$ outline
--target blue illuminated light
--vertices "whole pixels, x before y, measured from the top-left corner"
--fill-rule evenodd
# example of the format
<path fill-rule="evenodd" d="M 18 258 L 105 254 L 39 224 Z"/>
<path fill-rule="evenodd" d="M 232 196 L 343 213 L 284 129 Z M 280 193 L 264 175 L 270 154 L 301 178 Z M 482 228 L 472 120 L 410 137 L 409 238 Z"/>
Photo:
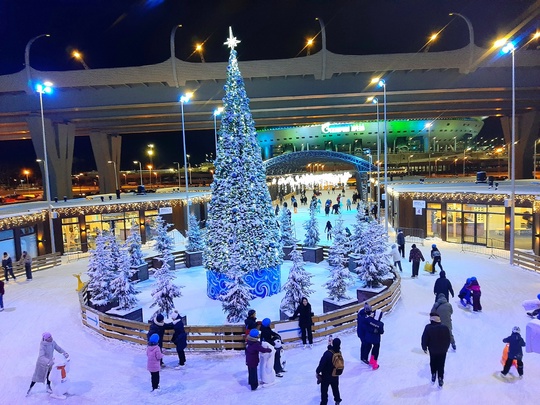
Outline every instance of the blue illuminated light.
<path fill-rule="evenodd" d="M 382 79 L 378 82 L 378 86 L 381 87 L 385 87 L 385 81 L 386 80 Z"/>
<path fill-rule="evenodd" d="M 52 92 L 52 83 L 48 82 L 43 82 L 45 83 L 37 83 L 35 87 L 37 92 L 43 94 L 43 93 L 47 94 L 51 94 Z"/>
<path fill-rule="evenodd" d="M 507 54 L 514 51 L 515 49 L 515 47 L 513 43 L 511 42 L 509 42 L 501 49 L 504 54 Z"/>

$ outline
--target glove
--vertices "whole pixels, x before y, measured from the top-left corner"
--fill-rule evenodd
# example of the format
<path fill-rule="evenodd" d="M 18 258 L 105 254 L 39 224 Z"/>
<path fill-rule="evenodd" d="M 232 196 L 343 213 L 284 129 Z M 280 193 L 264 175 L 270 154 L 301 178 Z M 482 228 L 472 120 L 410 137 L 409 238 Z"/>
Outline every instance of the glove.
<path fill-rule="evenodd" d="M 427 354 L 428 353 L 427 350 L 424 350 L 424 353 Z"/>
<path fill-rule="evenodd" d="M 322 375 L 318 374 L 316 376 L 317 381 L 317 385 L 321 384 L 322 380 Z"/>
<path fill-rule="evenodd" d="M 66 359 L 70 356 L 69 355 L 67 352 L 64 352 L 63 355 Z"/>

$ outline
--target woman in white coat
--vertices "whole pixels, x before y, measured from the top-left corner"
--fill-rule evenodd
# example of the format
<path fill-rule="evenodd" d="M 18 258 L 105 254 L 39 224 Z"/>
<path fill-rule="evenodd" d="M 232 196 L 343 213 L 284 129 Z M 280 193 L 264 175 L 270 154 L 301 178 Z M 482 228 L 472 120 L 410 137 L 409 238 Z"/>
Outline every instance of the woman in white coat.
<path fill-rule="evenodd" d="M 401 255 L 396 244 L 395 243 L 391 245 L 391 250 L 392 258 L 394 262 L 394 267 L 397 265 L 399 268 L 400 272 L 402 272 L 401 261 Z"/>

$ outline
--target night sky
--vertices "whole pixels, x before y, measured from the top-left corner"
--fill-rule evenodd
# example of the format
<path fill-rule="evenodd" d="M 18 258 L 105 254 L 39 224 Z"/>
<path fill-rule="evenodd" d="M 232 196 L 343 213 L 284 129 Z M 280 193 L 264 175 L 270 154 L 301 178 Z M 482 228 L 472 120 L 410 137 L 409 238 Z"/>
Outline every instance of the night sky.
<path fill-rule="evenodd" d="M 488 47 L 498 38 L 527 21 L 519 30 L 519 35 L 530 35 L 538 29 L 540 1 L 530 0 L 292 0 L 92 0 L 2 0 L 0 4 L 0 74 L 14 73 L 24 68 L 24 49 L 30 39 L 41 34 L 51 34 L 51 38 L 41 38 L 32 44 L 30 62 L 33 68 L 41 70 L 66 70 L 83 69 L 82 64 L 69 55 L 74 48 L 81 52 L 87 65 L 92 69 L 133 66 L 160 63 L 170 57 L 169 37 L 173 26 L 183 24 L 176 34 L 176 56 L 184 61 L 201 62 L 200 54 L 194 50 L 196 43 L 202 43 L 205 62 L 227 62 L 229 50 L 223 43 L 228 35 L 228 27 L 232 25 L 235 36 L 242 41 L 237 49 L 239 61 L 251 60 L 292 58 L 306 54 L 305 44 L 307 39 L 318 35 L 320 29 L 317 17 L 322 19 L 326 27 L 328 49 L 334 53 L 349 54 L 409 53 L 421 51 L 431 35 L 443 29 L 438 40 L 430 45 L 429 51 L 443 51 L 461 48 L 468 44 L 469 34 L 465 23 L 461 18 L 448 16 L 451 11 L 463 14 L 473 23 L 476 45 Z M 156 164 L 171 168 L 174 158 L 167 156 L 170 151 L 181 146 L 178 134 L 124 135 L 121 170 L 130 169 L 132 160 L 141 158 L 149 142 L 156 145 Z M 35 157 L 30 141 L 2 142 L 3 156 L 20 156 L 15 165 L 31 164 Z M 199 145 L 212 145 L 213 131 L 207 133 L 189 134 L 192 163 L 201 162 L 211 150 Z M 73 172 L 95 169 L 93 158 L 88 156 L 89 140 L 77 138 Z M 315 53 L 321 48 L 320 34 L 310 52 Z M 2 172 L 13 164 L 4 161 L 0 166 Z M 21 148 L 28 153 L 20 154 Z"/>

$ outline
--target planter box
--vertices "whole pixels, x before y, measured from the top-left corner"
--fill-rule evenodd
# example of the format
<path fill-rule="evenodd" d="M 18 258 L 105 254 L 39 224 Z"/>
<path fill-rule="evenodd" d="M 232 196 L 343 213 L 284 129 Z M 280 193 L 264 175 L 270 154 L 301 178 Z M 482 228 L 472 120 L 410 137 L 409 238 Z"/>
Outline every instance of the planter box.
<path fill-rule="evenodd" d="M 309 248 L 311 247 L 303 247 L 303 258 L 305 262 L 319 263 L 323 261 L 324 260 L 323 253 L 323 248 L 321 247 Z"/>
<path fill-rule="evenodd" d="M 361 303 L 379 294 L 388 288 L 387 286 L 380 286 L 382 287 L 370 288 L 358 288 L 357 291 L 357 297 L 358 303 Z"/>
<path fill-rule="evenodd" d="M 351 253 L 348 258 L 348 267 L 351 272 L 354 272 L 357 266 L 356 259 L 357 261 L 360 257 L 359 255 L 352 253 Z"/>
<path fill-rule="evenodd" d="M 323 298 L 323 313 L 331 312 L 337 310 L 358 304 L 358 300 L 356 298 L 346 299 L 345 299 L 338 301 L 333 300 L 329 298 L 325 298 L 324 300 Z"/>
<path fill-rule="evenodd" d="M 119 304 L 118 299 L 114 299 L 114 300 L 104 305 L 93 305 L 89 299 L 89 306 L 100 312 L 105 313 L 113 308 L 118 307 Z"/>
<path fill-rule="evenodd" d="M 186 251 L 185 254 L 185 264 L 187 268 L 198 266 L 202 266 L 202 251 L 194 252 L 190 252 Z"/>
<path fill-rule="evenodd" d="M 130 281 L 135 281 L 139 280 L 140 281 L 144 281 L 148 279 L 148 265 L 147 263 L 143 263 L 137 267 L 131 267 L 131 269 L 135 271 L 134 272 L 130 279 Z"/>
<path fill-rule="evenodd" d="M 283 246 L 283 253 L 284 255 L 283 259 L 286 260 L 291 260 L 290 255 L 291 252 L 294 248 L 294 246 Z"/>
<path fill-rule="evenodd" d="M 280 321 L 289 321 L 289 319 L 293 314 L 294 313 L 287 314 L 289 313 L 283 312 L 280 308 Z"/>
<path fill-rule="evenodd" d="M 162 267 L 162 260 L 159 258 L 153 258 L 152 261 L 152 266 L 154 269 L 158 269 Z M 175 265 L 174 258 L 172 258 L 169 262 L 169 266 L 171 270 L 175 270 Z"/>
<path fill-rule="evenodd" d="M 106 314 L 109 315 L 120 318 L 134 321 L 143 322 L 143 315 L 142 308 L 133 309 L 127 310 L 122 310 L 115 308 L 112 309 L 107 311 Z"/>

